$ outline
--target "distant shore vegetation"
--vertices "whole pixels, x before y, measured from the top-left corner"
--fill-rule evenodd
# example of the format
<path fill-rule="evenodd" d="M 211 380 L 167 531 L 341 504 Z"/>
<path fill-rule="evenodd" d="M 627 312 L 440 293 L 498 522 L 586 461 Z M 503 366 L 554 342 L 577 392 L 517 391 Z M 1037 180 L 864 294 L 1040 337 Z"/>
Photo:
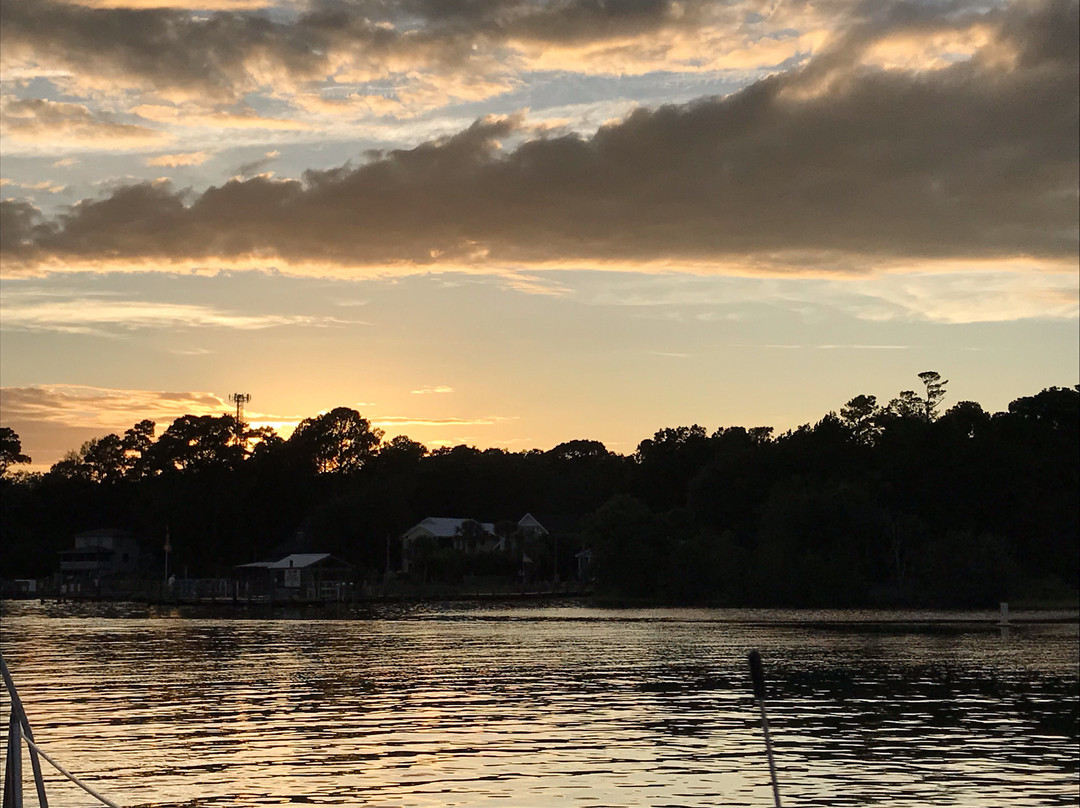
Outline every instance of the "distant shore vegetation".
<path fill-rule="evenodd" d="M 549 537 L 528 547 L 537 578 L 566 581 L 585 574 L 598 595 L 626 601 L 733 606 L 989 606 L 1005 600 L 1064 600 L 1077 598 L 1080 551 L 1080 387 L 1052 387 L 1011 402 L 1005 412 L 990 413 L 970 400 L 945 408 L 947 380 L 929 370 L 919 375 L 918 391 L 904 391 L 886 404 L 861 394 L 816 422 L 776 435 L 772 428 L 679 426 L 659 430 L 628 455 L 613 453 L 597 440 L 570 440 L 550 449 L 513 452 L 462 445 L 431 450 L 403 435 L 388 439 L 357 411 L 344 406 L 304 420 L 287 440 L 268 427 L 252 429 L 232 416 L 181 416 L 160 433 L 152 420 L 87 442 L 44 473 L 20 472 L 17 466 L 30 462 L 15 431 L 0 427 L 0 573 L 5 579 L 51 576 L 76 533 L 106 527 L 131 531 L 154 553 L 170 536 L 173 569 L 195 576 L 227 576 L 236 565 L 265 558 L 297 542 L 355 564 L 358 578 L 375 580 L 394 571 L 390 548 L 401 533 L 428 516 L 468 517 L 511 530 L 523 512 L 548 520 Z M 472 571 L 466 558 L 430 567 L 446 584 L 471 574 L 514 573 L 515 563 Z"/>

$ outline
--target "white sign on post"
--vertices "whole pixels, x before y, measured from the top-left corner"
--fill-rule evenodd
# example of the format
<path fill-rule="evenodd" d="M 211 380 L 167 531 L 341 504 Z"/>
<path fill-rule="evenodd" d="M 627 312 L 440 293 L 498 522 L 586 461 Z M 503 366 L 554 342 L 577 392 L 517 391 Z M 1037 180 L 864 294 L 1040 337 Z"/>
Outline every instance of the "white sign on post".
<path fill-rule="evenodd" d="M 284 570 L 284 586 L 288 588 L 300 588 L 301 584 L 301 570 L 296 568 L 288 568 Z"/>

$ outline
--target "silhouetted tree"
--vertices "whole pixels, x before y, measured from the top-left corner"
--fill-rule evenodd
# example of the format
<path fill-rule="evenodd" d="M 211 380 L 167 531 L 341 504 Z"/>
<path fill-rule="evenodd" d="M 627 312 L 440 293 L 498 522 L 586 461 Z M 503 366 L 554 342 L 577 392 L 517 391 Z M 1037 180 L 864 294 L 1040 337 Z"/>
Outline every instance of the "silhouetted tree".
<path fill-rule="evenodd" d="M 558 444 L 546 453 L 548 457 L 554 460 L 581 460 L 603 458 L 611 456 L 603 442 L 592 440 L 573 440 Z"/>
<path fill-rule="evenodd" d="M 977 402 L 969 401 L 961 401 L 945 412 L 938 422 L 940 427 L 970 439 L 983 431 L 990 423 L 991 417 Z"/>
<path fill-rule="evenodd" d="M 856 440 L 860 443 L 869 445 L 873 443 L 881 428 L 879 422 L 880 410 L 873 395 L 860 395 L 851 399 L 840 411 L 840 418 Z"/>
<path fill-rule="evenodd" d="M 1024 419 L 1045 424 L 1053 428 L 1068 431 L 1076 431 L 1080 426 L 1080 385 L 1072 389 L 1056 387 L 1046 388 L 1036 395 L 1018 398 L 1009 404 L 1008 412 Z"/>
<path fill-rule="evenodd" d="M 303 461 L 309 463 L 319 473 L 349 473 L 357 471 L 374 457 L 383 434 L 381 430 L 372 428 L 368 420 L 364 418 L 355 410 L 339 406 L 327 413 L 301 421 L 289 440 L 290 446 L 295 447 Z"/>
<path fill-rule="evenodd" d="M 908 419 L 923 418 L 926 410 L 924 401 L 913 391 L 908 390 L 900 393 L 898 397 L 891 400 L 882 414 L 891 419 Z"/>
<path fill-rule="evenodd" d="M 593 566 L 599 584 L 613 593 L 636 598 L 648 598 L 654 596 L 657 583 L 656 573 L 663 559 L 662 550 L 655 538 L 655 516 L 645 504 L 622 494 L 604 504 L 586 521 L 583 532 L 584 544 L 593 550 Z"/>
<path fill-rule="evenodd" d="M 285 442 L 271 426 L 265 426 L 246 430 L 243 435 L 243 445 L 250 448 L 246 450 L 249 455 L 265 455 L 280 450 Z"/>
<path fill-rule="evenodd" d="M 465 549 L 469 552 L 475 552 L 478 546 L 489 538 L 489 534 L 478 521 L 471 519 L 465 519 L 455 530 L 455 535 L 462 539 Z"/>
<path fill-rule="evenodd" d="M 1006 412 L 989 414 L 974 402 L 960 402 L 937 418 L 939 378 L 921 377 L 929 398 L 905 390 L 884 409 L 868 394 L 851 399 L 841 410 L 774 438 L 767 427 L 680 427 L 658 430 L 631 458 L 608 451 L 599 441 L 572 440 L 545 451 L 516 452 L 460 446 L 431 451 L 402 435 L 380 445 L 381 433 L 346 407 L 306 420 L 288 442 L 267 429 L 238 441 L 232 416 L 179 417 L 156 442 L 153 421 L 141 421 L 123 434 L 98 437 L 69 453 L 44 476 L 12 475 L 7 467 L 23 457 L 17 434 L 1 430 L 0 562 L 6 576 L 48 574 L 74 532 L 108 525 L 159 538 L 170 525 L 174 563 L 190 565 L 191 574 L 220 574 L 236 562 L 266 559 L 303 530 L 310 546 L 355 562 L 366 577 L 387 568 L 387 540 L 426 516 L 473 514 L 499 524 L 499 535 L 513 537 L 521 514 L 532 511 L 553 533 L 521 542 L 515 556 L 418 547 L 416 576 L 450 582 L 469 574 L 516 575 L 524 549 L 541 575 L 554 574 L 556 532 L 561 573 L 570 573 L 577 548 L 593 549 L 598 586 L 613 596 L 686 603 L 825 605 L 885 604 L 976 605 L 1007 595 L 1076 592 L 1075 567 L 1080 541 L 1080 389 L 1052 388 L 1013 401 Z"/>
<path fill-rule="evenodd" d="M 397 467 L 406 466 L 414 466 L 429 452 L 423 444 L 412 440 L 404 435 L 398 435 L 382 445 L 379 450 L 379 458 L 381 466 L 392 465 Z"/>
<path fill-rule="evenodd" d="M 78 450 L 65 453 L 64 457 L 50 468 L 50 475 L 71 479 L 81 479 L 97 483 L 111 483 L 119 481 L 129 468 L 130 462 L 125 452 L 122 439 L 117 434 L 109 434 L 102 437 L 89 439 Z"/>
<path fill-rule="evenodd" d="M 617 493 L 625 490 L 627 472 L 629 467 L 626 458 L 609 451 L 601 441 L 574 440 L 562 443 L 537 458 L 532 466 L 538 480 L 531 485 L 533 489 L 544 500 L 530 505 L 527 510 L 561 514 L 581 514 L 593 511 Z"/>
<path fill-rule="evenodd" d="M 93 439 L 85 444 L 82 450 L 82 461 L 87 467 L 89 471 L 89 478 L 96 482 L 115 482 L 120 480 L 126 472 L 129 466 L 129 461 L 125 451 L 122 439 L 117 434 L 109 434 L 101 438 Z"/>
<path fill-rule="evenodd" d="M 938 406 L 945 396 L 945 387 L 949 380 L 942 380 L 940 374 L 935 371 L 925 371 L 918 374 L 925 387 L 925 396 L 923 400 L 924 418 L 928 423 L 936 419 Z"/>
<path fill-rule="evenodd" d="M 154 421 L 147 419 L 143 419 L 125 431 L 122 441 L 122 445 L 126 458 L 126 472 L 129 477 L 138 478 L 146 476 L 150 471 L 150 454 L 153 444 L 156 425 Z"/>
<path fill-rule="evenodd" d="M 185 415 L 175 420 L 163 433 L 150 450 L 150 464 L 153 469 L 159 471 L 191 470 L 215 467 L 224 468 L 235 468 L 244 458 L 244 448 L 237 439 L 235 418 L 231 415 L 213 416 Z"/>
<path fill-rule="evenodd" d="M 688 483 L 710 459 L 712 452 L 705 427 L 696 424 L 688 427 L 684 426 L 659 430 L 652 438 L 641 441 L 634 456 L 636 463 L 634 493 L 644 502 L 657 511 L 669 510 L 685 504 Z"/>
<path fill-rule="evenodd" d="M 9 427 L 0 427 L 0 476 L 4 476 L 11 465 L 31 463 L 31 458 L 22 453 L 21 441 L 17 433 Z"/>

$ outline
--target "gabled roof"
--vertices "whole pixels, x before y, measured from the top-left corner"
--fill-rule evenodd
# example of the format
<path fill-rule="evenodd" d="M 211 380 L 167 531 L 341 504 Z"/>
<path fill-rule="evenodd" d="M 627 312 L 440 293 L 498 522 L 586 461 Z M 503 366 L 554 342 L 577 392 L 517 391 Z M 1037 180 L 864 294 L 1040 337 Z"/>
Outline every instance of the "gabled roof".
<path fill-rule="evenodd" d="M 351 565 L 326 553 L 300 553 L 289 555 L 278 561 L 269 562 L 265 561 L 255 562 L 239 565 L 238 568 L 259 569 L 257 568 L 272 569 L 304 568 L 316 565 L 327 559 L 331 559 L 338 564 L 344 566 L 351 566 Z"/>
<path fill-rule="evenodd" d="M 329 553 L 299 553 L 289 555 L 282 559 L 267 566 L 271 569 L 300 568 L 311 566 L 331 557 Z"/>
<path fill-rule="evenodd" d="M 471 521 L 476 522 L 476 520 L 438 517 L 429 517 L 406 531 L 406 535 L 422 529 L 436 537 L 453 537 L 459 534 L 459 530 L 465 522 Z M 494 534 L 494 524 L 477 522 L 486 533 Z"/>
<path fill-rule="evenodd" d="M 539 531 L 545 534 L 549 533 L 542 523 L 534 517 L 531 513 L 526 513 L 517 523 L 519 528 L 523 528 L 529 530 Z"/>
<path fill-rule="evenodd" d="M 530 518 L 548 533 L 569 534 L 578 532 L 580 528 L 581 518 L 571 514 L 559 514 L 545 513 L 535 514 L 529 513 L 519 521 L 520 525 Z"/>

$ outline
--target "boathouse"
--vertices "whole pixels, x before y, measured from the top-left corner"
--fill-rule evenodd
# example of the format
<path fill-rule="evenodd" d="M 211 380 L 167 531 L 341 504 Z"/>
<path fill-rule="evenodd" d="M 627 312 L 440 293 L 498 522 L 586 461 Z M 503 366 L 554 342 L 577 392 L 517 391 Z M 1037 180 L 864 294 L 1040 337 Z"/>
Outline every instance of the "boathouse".
<path fill-rule="evenodd" d="M 328 553 L 294 553 L 276 561 L 261 561 L 240 565 L 236 568 L 237 576 L 248 584 L 248 590 L 254 594 L 270 596 L 276 599 L 311 600 L 343 600 L 350 593 L 353 585 L 354 566 Z"/>

